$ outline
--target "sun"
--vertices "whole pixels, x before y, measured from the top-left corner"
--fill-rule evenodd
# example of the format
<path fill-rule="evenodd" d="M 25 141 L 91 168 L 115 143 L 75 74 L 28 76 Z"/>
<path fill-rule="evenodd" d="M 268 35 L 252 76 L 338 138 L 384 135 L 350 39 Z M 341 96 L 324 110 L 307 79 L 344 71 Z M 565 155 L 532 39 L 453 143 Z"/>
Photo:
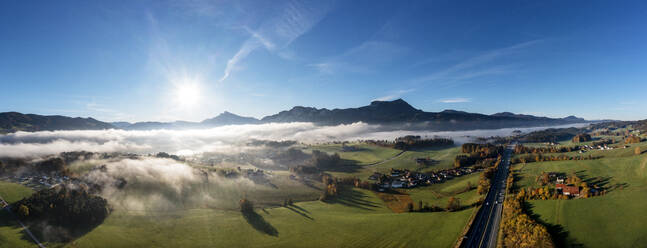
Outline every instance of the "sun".
<path fill-rule="evenodd" d="M 176 99 L 177 104 L 183 107 L 188 107 L 195 106 L 199 102 L 200 96 L 200 90 L 198 85 L 194 83 L 184 83 L 176 85 Z"/>

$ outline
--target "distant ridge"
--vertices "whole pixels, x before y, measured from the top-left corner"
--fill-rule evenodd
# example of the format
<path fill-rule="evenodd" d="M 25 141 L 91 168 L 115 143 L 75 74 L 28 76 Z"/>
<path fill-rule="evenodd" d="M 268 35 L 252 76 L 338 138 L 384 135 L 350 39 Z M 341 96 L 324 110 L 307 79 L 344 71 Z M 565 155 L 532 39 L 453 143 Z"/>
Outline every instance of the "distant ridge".
<path fill-rule="evenodd" d="M 37 131 L 60 130 L 91 130 L 115 128 L 111 124 L 99 121 L 92 118 L 83 118 L 77 117 L 75 118 L 57 115 L 48 115 L 24 114 L 16 112 L 4 112 L 0 114 L 0 132 L 9 133 L 19 131 Z"/>
<path fill-rule="evenodd" d="M 251 117 L 240 116 L 226 111 L 215 117 L 198 122 L 177 121 L 173 122 L 139 122 L 135 123 L 121 122 L 106 123 L 90 118 L 74 118 L 62 116 L 46 116 L 13 112 L 0 113 L 0 132 L 6 133 L 18 131 L 69 130 L 121 129 L 134 130 L 207 128 L 228 125 L 271 123 L 300 122 L 310 122 L 320 125 L 329 125 L 348 124 L 358 122 L 411 129 L 439 130 L 456 130 L 489 129 L 513 127 L 523 127 L 557 125 L 588 122 L 586 120 L 573 116 L 562 118 L 539 117 L 531 115 L 516 114 L 509 112 L 503 112 L 490 115 L 453 110 L 446 110 L 439 112 L 426 112 L 415 108 L 401 98 L 393 101 L 373 101 L 369 105 L 356 108 L 335 109 L 317 108 L 300 106 L 258 119 Z"/>

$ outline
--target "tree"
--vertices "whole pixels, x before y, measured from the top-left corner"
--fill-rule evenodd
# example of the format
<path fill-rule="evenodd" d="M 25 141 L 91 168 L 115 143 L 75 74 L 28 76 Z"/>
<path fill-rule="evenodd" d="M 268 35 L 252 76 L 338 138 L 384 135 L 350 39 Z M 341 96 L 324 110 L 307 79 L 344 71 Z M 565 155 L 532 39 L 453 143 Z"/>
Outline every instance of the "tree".
<path fill-rule="evenodd" d="M 454 211 L 459 209 L 460 207 L 460 199 L 456 198 L 452 196 L 452 197 L 449 198 L 447 208 L 448 211 Z"/>
<path fill-rule="evenodd" d="M 23 217 L 28 217 L 29 215 L 29 208 L 26 206 L 22 204 L 21 204 L 18 209 L 18 213 Z"/>
<path fill-rule="evenodd" d="M 472 184 L 470 184 L 472 183 L 468 181 L 467 184 L 465 192 L 466 190 L 466 192 L 472 190 L 473 188 Z"/>
<path fill-rule="evenodd" d="M 636 156 L 637 155 L 640 155 L 641 153 L 641 148 L 640 147 L 636 147 L 634 152 Z"/>
<path fill-rule="evenodd" d="M 239 203 L 241 210 L 241 212 L 245 213 L 249 213 L 253 212 L 253 203 L 249 200 L 245 198 L 244 198 L 240 200 Z"/>

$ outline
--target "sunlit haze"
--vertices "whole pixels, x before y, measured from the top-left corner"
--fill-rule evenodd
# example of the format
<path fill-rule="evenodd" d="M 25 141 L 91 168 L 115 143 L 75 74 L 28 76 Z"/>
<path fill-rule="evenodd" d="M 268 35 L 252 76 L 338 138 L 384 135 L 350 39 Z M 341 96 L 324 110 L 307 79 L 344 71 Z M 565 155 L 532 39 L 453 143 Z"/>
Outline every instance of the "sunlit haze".
<path fill-rule="evenodd" d="M 611 1 L 540 1 L 529 3 L 516 1 L 484 2 L 436 1 L 233 1 L 193 1 L 91 1 L 82 3 L 71 1 L 11 1 L 2 3 L 0 10 L 0 38 L 0 84 L 4 93 L 0 99 L 0 111 L 92 117 L 105 121 L 201 121 L 226 111 L 245 116 L 262 117 L 299 105 L 333 109 L 363 106 L 376 99 L 403 99 L 420 109 L 434 112 L 451 109 L 490 114 L 503 111 L 553 117 L 575 115 L 589 119 L 640 119 L 647 114 L 646 102 L 640 100 L 646 89 L 647 33 L 644 28 L 645 4 L 639 0 L 619 4 Z M 176 85 L 178 77 L 189 80 L 188 86 Z M 194 78 L 200 80 L 198 90 L 192 86 Z M 200 91 L 197 98 L 191 91 Z"/>

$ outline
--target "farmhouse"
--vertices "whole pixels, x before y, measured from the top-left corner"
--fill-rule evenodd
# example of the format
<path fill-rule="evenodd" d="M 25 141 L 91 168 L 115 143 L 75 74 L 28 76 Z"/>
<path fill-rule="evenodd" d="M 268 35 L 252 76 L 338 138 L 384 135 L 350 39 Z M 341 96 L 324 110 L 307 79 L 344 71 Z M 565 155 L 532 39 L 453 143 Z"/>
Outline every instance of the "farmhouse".
<path fill-rule="evenodd" d="M 564 188 L 562 190 L 563 194 L 569 196 L 579 196 L 580 194 L 579 187 L 575 186 L 564 186 Z"/>

